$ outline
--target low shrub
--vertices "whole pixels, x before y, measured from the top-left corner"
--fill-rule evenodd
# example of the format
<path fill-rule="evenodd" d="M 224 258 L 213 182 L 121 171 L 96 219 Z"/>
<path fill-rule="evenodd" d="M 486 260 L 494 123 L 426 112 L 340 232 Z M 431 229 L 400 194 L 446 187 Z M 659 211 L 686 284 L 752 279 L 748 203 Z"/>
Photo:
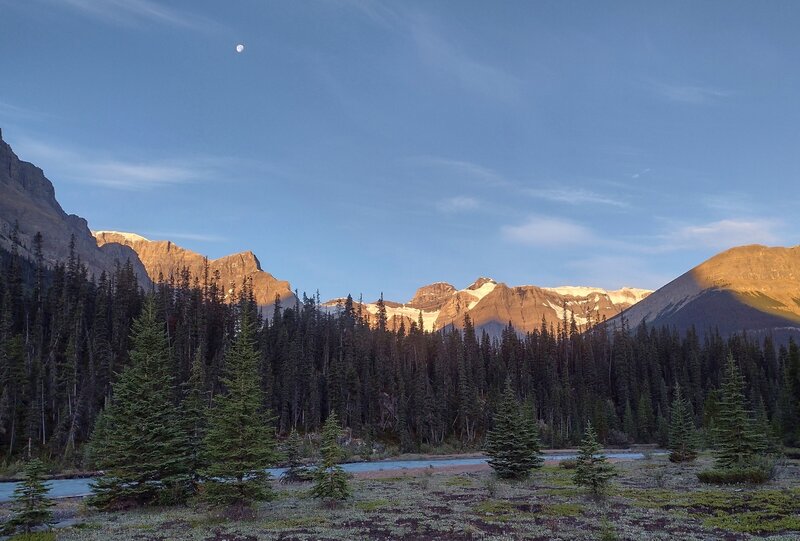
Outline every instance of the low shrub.
<path fill-rule="evenodd" d="M 699 480 L 704 483 L 715 484 L 738 484 L 743 483 L 762 484 L 770 480 L 771 476 L 771 472 L 761 467 L 756 466 L 754 467 L 723 469 L 714 469 L 702 471 L 697 474 Z"/>
<path fill-rule="evenodd" d="M 783 449 L 783 454 L 787 459 L 800 460 L 800 448 L 792 448 L 788 447 Z"/>
<path fill-rule="evenodd" d="M 729 468 L 716 468 L 700 472 L 697 474 L 700 481 L 705 483 L 720 484 L 737 484 L 741 483 L 762 484 L 774 479 L 778 470 L 778 462 L 773 456 L 757 456 L 747 463 L 737 466 Z"/>
<path fill-rule="evenodd" d="M 487 494 L 489 498 L 494 498 L 496 495 L 498 486 L 496 477 L 493 475 L 491 475 L 485 479 L 484 484 Z"/>

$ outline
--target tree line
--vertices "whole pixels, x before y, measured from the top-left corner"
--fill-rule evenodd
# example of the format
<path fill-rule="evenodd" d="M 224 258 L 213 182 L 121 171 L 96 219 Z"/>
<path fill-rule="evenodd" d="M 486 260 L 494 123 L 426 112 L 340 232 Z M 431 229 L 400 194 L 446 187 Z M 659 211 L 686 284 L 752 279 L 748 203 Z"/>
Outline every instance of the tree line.
<path fill-rule="evenodd" d="M 159 279 L 151 292 L 140 289 L 130 264 L 122 264 L 111 273 L 90 277 L 73 250 L 68 260 L 50 269 L 41 258 L 41 237 L 36 237 L 33 261 L 21 257 L 14 248 L 0 253 L 0 459 L 7 463 L 20 457 L 36 455 L 61 464 L 86 467 L 86 445 L 102 412 L 113 402 L 112 386 L 130 364 L 132 322 L 142 314 L 146 296 L 151 296 L 155 317 L 166 335 L 165 350 L 169 390 L 164 399 L 177 406 L 193 391 L 197 404 L 209 408 L 225 390 L 226 357 L 240 333 L 243 313 L 251 323 L 262 410 L 271 412 L 270 430 L 281 439 L 294 432 L 318 432 L 329 415 L 335 412 L 352 437 L 414 450 L 446 445 L 458 448 L 480 448 L 494 423 L 493 417 L 508 385 L 536 426 L 544 447 L 579 444 L 589 422 L 603 444 L 666 443 L 669 436 L 670 402 L 678 385 L 692 420 L 708 443 L 713 440 L 720 409 L 720 384 L 728 356 L 735 358 L 743 377 L 743 393 L 759 424 L 777 441 L 796 446 L 800 437 L 800 351 L 795 343 L 777 345 L 768 337 L 760 340 L 742 334 L 724 338 L 714 331 L 679 334 L 674 329 L 599 325 L 581 334 L 573 321 L 543 322 L 538 330 L 522 335 L 509 326 L 497 338 L 478 331 L 467 316 L 462 329 L 424 333 L 418 323 L 390 328 L 381 302 L 371 325 L 361 307 L 349 297 L 334 309 L 321 306 L 318 296 L 302 296 L 300 301 L 261 313 L 248 284 L 224 284 L 208 270 L 195 277 L 186 271 Z"/>

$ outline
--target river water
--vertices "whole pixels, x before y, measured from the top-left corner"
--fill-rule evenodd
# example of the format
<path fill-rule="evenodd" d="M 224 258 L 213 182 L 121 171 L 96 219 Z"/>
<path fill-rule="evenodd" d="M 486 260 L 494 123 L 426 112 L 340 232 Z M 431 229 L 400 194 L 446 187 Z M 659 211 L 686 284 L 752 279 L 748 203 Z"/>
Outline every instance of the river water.
<path fill-rule="evenodd" d="M 453 459 L 396 460 L 348 463 L 342 464 L 343 470 L 353 473 L 384 471 L 399 471 L 418 468 L 431 468 L 435 469 L 453 466 L 464 466 L 486 464 L 487 458 L 455 458 Z M 90 484 L 94 478 L 79 478 L 77 479 L 68 479 L 54 480 L 47 482 L 50 488 L 49 497 L 54 498 L 83 497 L 91 493 Z M 17 483 L 11 482 L 1 482 L 0 487 L 0 502 L 10 501 Z M 612 452 L 605 455 L 609 458 L 623 460 L 636 460 L 645 458 L 642 453 L 632 452 Z M 545 453 L 544 458 L 549 461 L 556 461 L 575 458 L 576 454 L 549 454 Z M 274 468 L 268 470 L 274 478 L 278 478 L 286 469 L 282 468 Z"/>

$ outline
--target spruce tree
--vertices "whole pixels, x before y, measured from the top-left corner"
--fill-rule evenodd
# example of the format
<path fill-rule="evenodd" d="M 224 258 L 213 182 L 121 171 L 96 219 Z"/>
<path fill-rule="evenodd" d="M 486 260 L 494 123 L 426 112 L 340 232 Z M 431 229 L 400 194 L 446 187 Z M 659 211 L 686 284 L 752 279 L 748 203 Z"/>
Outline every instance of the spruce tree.
<path fill-rule="evenodd" d="M 269 501 L 273 496 L 269 483 L 270 474 L 265 470 L 277 460 L 271 418 L 262 408 L 263 398 L 258 369 L 259 354 L 256 349 L 253 324 L 247 312 L 243 311 L 237 336 L 225 357 L 224 376 L 220 379 L 226 391 L 215 396 L 213 405 L 208 414 L 208 424 L 204 442 L 206 468 L 202 471 L 205 482 L 203 486 L 203 495 L 206 500 L 217 505 L 231 506 L 241 512 L 255 501 Z"/>
<path fill-rule="evenodd" d="M 200 472 L 205 465 L 203 453 L 203 443 L 207 426 L 208 397 L 205 388 L 205 373 L 204 362 L 199 348 L 192 361 L 189 379 L 187 383 L 187 392 L 182 403 L 182 419 L 188 436 L 189 448 L 189 464 L 195 489 L 199 488 Z"/>
<path fill-rule="evenodd" d="M 348 483 L 348 476 L 339 464 L 343 454 L 338 442 L 341 433 L 338 418 L 332 410 L 323 427 L 322 438 L 320 450 L 321 460 L 314 472 L 314 485 L 311 492 L 314 497 L 330 501 L 337 501 L 347 499 L 350 495 L 350 489 Z"/>
<path fill-rule="evenodd" d="M 587 422 L 587 426 L 576 461 L 576 465 L 573 480 L 576 485 L 587 487 L 596 497 L 603 494 L 611 478 L 616 475 L 613 467 L 602 453 L 596 434 L 590 422 Z"/>
<path fill-rule="evenodd" d="M 16 530 L 21 530 L 26 533 L 30 532 L 36 527 L 52 523 L 52 513 L 49 508 L 55 504 L 46 496 L 50 488 L 43 482 L 44 466 L 39 459 L 34 458 L 28 461 L 25 467 L 25 478 L 15 489 L 13 495 L 13 508 L 14 514 L 3 528 L 6 533 L 12 533 Z"/>
<path fill-rule="evenodd" d="M 534 420 L 528 418 L 522 412 L 511 385 L 510 381 L 507 381 L 505 390 L 494 419 L 494 428 L 488 433 L 485 449 L 490 458 L 488 462 L 500 478 L 508 478 L 517 479 L 527 477 L 534 468 L 542 467 L 543 459 L 540 449 L 539 435 Z"/>
<path fill-rule="evenodd" d="M 680 386 L 676 382 L 674 396 L 671 408 L 671 418 L 669 434 L 669 448 L 670 452 L 669 459 L 673 462 L 683 462 L 692 461 L 697 457 L 695 428 L 691 410 L 691 406 L 686 398 L 682 394 Z"/>
<path fill-rule="evenodd" d="M 312 478 L 311 470 L 302 463 L 302 440 L 297 431 L 293 429 L 282 447 L 286 468 L 280 479 L 281 483 L 289 483 L 307 481 Z"/>
<path fill-rule="evenodd" d="M 764 445 L 764 438 L 757 430 L 752 416 L 745 407 L 744 384 L 744 379 L 733 357 L 729 355 L 721 389 L 716 420 L 715 433 L 717 446 L 716 459 L 716 469 L 744 468 L 752 466 L 755 458 L 762 452 Z"/>
<path fill-rule="evenodd" d="M 132 324 L 130 364 L 122 373 L 113 387 L 111 403 L 103 413 L 102 423 L 98 423 L 91 444 L 96 467 L 104 471 L 104 475 L 93 483 L 90 505 L 106 508 L 131 503 L 145 505 L 183 502 L 191 492 L 190 445 L 178 408 L 174 401 L 174 381 L 170 369 L 170 355 L 164 323 L 157 318 L 154 299 L 150 297 L 146 301 L 141 314 Z"/>

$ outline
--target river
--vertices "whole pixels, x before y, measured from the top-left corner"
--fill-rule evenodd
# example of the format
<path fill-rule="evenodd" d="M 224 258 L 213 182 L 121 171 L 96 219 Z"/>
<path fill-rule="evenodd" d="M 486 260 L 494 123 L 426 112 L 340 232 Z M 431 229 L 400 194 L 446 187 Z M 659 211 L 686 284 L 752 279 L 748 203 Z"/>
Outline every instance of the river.
<path fill-rule="evenodd" d="M 421 468 L 440 468 L 456 466 L 468 466 L 486 464 L 487 458 L 461 458 L 439 459 L 432 458 L 430 459 L 400 460 L 393 460 L 347 463 L 341 464 L 344 470 L 351 473 L 356 473 L 382 471 L 398 471 Z M 49 497 L 56 498 L 83 497 L 91 493 L 90 484 L 95 478 L 77 478 L 75 479 L 64 479 L 48 481 L 49 490 Z M 644 458 L 644 454 L 636 452 L 610 452 L 605 454 L 609 459 L 624 460 L 636 460 Z M 0 487 L 0 502 L 6 502 L 12 498 L 13 492 L 18 483 L 12 482 L 1 482 Z M 568 454 L 564 453 L 554 454 L 545 453 L 544 458 L 548 461 L 557 461 L 576 458 L 576 454 Z M 268 470 L 276 479 L 286 470 L 282 468 L 274 468 Z"/>

